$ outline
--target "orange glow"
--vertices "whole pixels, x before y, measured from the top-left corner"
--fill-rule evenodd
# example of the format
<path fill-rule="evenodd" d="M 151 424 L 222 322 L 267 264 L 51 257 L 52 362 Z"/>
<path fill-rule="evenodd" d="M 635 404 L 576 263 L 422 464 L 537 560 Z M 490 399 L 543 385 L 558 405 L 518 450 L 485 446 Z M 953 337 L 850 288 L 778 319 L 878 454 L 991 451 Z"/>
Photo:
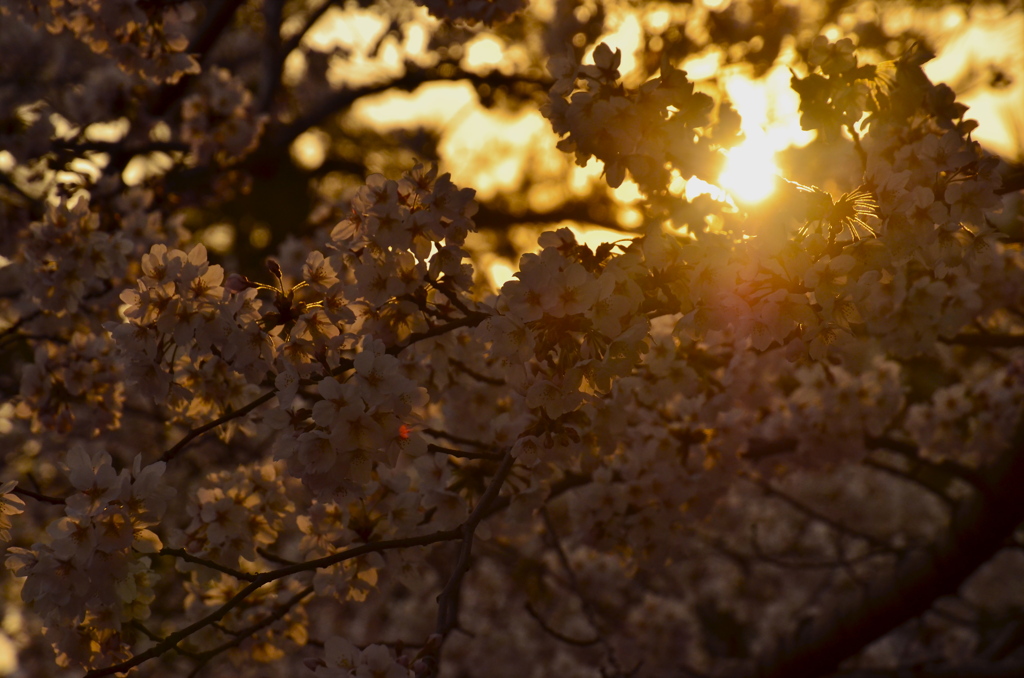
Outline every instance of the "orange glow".
<path fill-rule="evenodd" d="M 740 145 L 728 151 L 726 165 L 719 179 L 721 185 L 737 202 L 750 204 L 763 201 L 774 192 L 776 185 L 776 176 L 780 170 L 774 162 L 776 150 L 765 135 L 751 135 Z"/>

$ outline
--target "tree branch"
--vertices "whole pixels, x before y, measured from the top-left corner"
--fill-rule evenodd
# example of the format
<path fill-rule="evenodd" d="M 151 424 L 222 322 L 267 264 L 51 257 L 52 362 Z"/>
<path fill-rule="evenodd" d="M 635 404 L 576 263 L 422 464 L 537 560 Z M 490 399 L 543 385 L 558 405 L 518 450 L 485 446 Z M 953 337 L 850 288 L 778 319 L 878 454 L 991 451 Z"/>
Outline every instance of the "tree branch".
<path fill-rule="evenodd" d="M 614 670 L 614 675 L 624 675 L 617 658 L 614 648 L 602 634 L 602 630 L 598 620 L 598 616 L 589 598 L 585 596 L 578 578 L 569 560 L 546 506 L 541 506 L 540 513 L 549 539 L 554 548 L 559 562 L 566 575 L 570 587 L 580 603 L 584 616 L 597 634 L 595 642 L 602 646 L 608 663 Z M 601 675 L 606 675 L 604 670 Z"/>
<path fill-rule="evenodd" d="M 463 529 L 457 528 L 415 537 L 410 537 L 360 545 L 332 555 L 258 574 L 251 582 L 220 607 L 198 621 L 169 635 L 163 640 L 147 650 L 115 665 L 90 671 L 83 678 L 97 678 L 125 672 L 173 649 L 186 638 L 199 631 L 218 622 L 253 593 L 266 584 L 290 575 L 328 567 L 362 555 L 394 549 L 428 545 L 444 541 L 456 540 L 463 536 Z"/>
<path fill-rule="evenodd" d="M 776 488 L 766 481 L 750 478 L 751 482 L 755 483 L 760 489 L 770 496 L 781 501 L 800 513 L 816 521 L 823 523 L 835 531 L 864 541 L 877 549 L 891 553 L 896 552 L 890 544 L 884 540 L 873 535 L 856 530 L 822 513 L 784 492 Z"/>
<path fill-rule="evenodd" d="M 422 431 L 436 438 L 444 439 L 459 444 L 471 446 L 480 449 L 491 449 L 491 445 L 478 441 L 448 433 L 434 428 L 426 427 Z"/>
<path fill-rule="evenodd" d="M 65 500 L 61 498 L 49 496 L 16 486 L 13 491 L 16 494 L 34 499 L 34 500 L 55 505 L 65 505 Z"/>
<path fill-rule="evenodd" d="M 276 396 L 277 390 L 273 389 L 263 394 L 239 409 L 230 412 L 206 424 L 190 430 L 181 440 L 162 454 L 160 460 L 166 462 L 170 461 L 178 455 L 190 442 L 209 431 L 215 429 L 223 424 L 247 414 L 257 407 L 267 402 Z"/>
<path fill-rule="evenodd" d="M 273 388 L 242 407 L 203 425 L 190 430 L 181 440 L 162 454 L 160 460 L 166 462 L 172 460 L 191 442 L 202 435 L 232 420 L 246 415 L 256 408 L 274 398 L 278 389 Z M 437 326 L 423 332 L 410 335 L 404 343 L 388 347 L 385 352 L 390 355 L 396 356 L 413 344 L 423 340 L 441 335 L 458 328 L 475 326 L 491 315 L 485 313 L 471 311 L 472 315 L 451 321 L 443 325 Z M 332 375 L 342 374 L 353 366 L 351 360 L 342 360 L 338 368 L 332 370 Z"/>
<path fill-rule="evenodd" d="M 947 666 L 915 666 L 898 669 L 858 669 L 836 673 L 833 678 L 1018 678 L 1024 674 L 1024 663 L 1019 662 L 1003 663 L 992 663 L 980 661 L 970 661 Z"/>
<path fill-rule="evenodd" d="M 264 25 L 262 64 L 262 78 L 255 108 L 263 113 L 271 110 L 275 94 L 281 81 L 281 74 L 286 54 L 284 53 L 280 33 L 282 23 L 284 0 L 267 0 L 263 3 Z"/>
<path fill-rule="evenodd" d="M 314 592 L 314 586 L 307 586 L 276 607 L 273 612 L 257 622 L 235 633 L 232 639 L 216 647 L 198 654 L 196 657 L 198 664 L 189 675 L 189 678 L 193 678 L 208 662 L 218 655 L 229 649 L 236 647 L 250 637 L 284 617 L 296 604 Z"/>
<path fill-rule="evenodd" d="M 963 333 L 950 338 L 939 338 L 940 343 L 977 348 L 1018 348 L 1024 346 L 1024 334 L 1014 334 L 1004 335 L 984 333 Z"/>
<path fill-rule="evenodd" d="M 247 573 L 222 565 L 210 560 L 191 555 L 183 549 L 163 548 L 156 554 L 165 556 L 176 557 L 181 559 L 187 562 L 199 565 L 227 574 L 237 579 L 248 581 L 254 581 L 258 575 L 251 573 Z"/>
<path fill-rule="evenodd" d="M 602 641 L 598 636 L 592 639 L 578 639 L 567 636 L 550 627 L 529 602 L 525 604 L 525 608 L 530 617 L 534 619 L 545 633 L 566 644 L 578 647 L 590 647 Z"/>
<path fill-rule="evenodd" d="M 1024 484 L 1024 418 L 1018 424 L 1012 445 L 984 474 L 991 489 L 990 493 L 978 493 L 959 504 L 953 516 L 948 536 L 932 553 L 910 553 L 897 564 L 895 574 L 890 582 L 878 585 L 861 599 L 862 604 L 852 609 L 838 610 L 828 622 L 787 647 L 783 647 L 756 672 L 759 678 L 815 677 L 830 674 L 844 661 L 858 652 L 869 643 L 928 610 L 939 597 L 955 593 L 968 577 L 1002 548 L 1007 538 L 1024 519 L 1024 503 L 1019 500 L 1020 487 Z"/>
<path fill-rule="evenodd" d="M 471 312 L 472 314 L 465 317 L 456 319 L 421 332 L 411 334 L 404 343 L 395 345 L 387 348 L 386 351 L 389 355 L 397 355 L 413 344 L 423 340 L 443 335 L 455 329 L 466 327 L 475 327 L 492 315 L 481 312 Z"/>
<path fill-rule="evenodd" d="M 428 452 L 439 454 L 445 454 L 455 457 L 476 460 L 487 460 L 496 461 L 502 459 L 501 455 L 493 453 L 475 452 L 468 452 L 445 447 L 430 443 L 427 447 Z"/>
<path fill-rule="evenodd" d="M 482 75 L 467 72 L 460 69 L 457 63 L 443 62 L 430 68 L 422 68 L 408 62 L 406 73 L 397 79 L 356 88 L 345 88 L 323 99 L 308 112 L 274 134 L 272 143 L 273 149 L 285 149 L 301 134 L 334 114 L 347 110 L 359 99 L 392 90 L 401 90 L 411 92 L 427 82 L 469 80 L 474 86 L 487 85 L 491 87 L 506 87 L 523 84 L 535 87 L 547 87 L 550 83 L 548 79 L 505 75 L 497 71 Z M 451 75 L 442 75 L 446 67 L 452 69 Z"/>
<path fill-rule="evenodd" d="M 463 539 L 457 563 L 446 585 L 438 597 L 438 610 L 436 632 L 444 638 L 458 624 L 458 601 L 462 581 L 469 568 L 469 564 L 476 528 L 487 515 L 492 504 L 496 499 L 516 460 L 509 449 L 505 454 L 502 462 L 474 510 L 458 531 Z"/>
<path fill-rule="evenodd" d="M 204 24 L 188 46 L 188 51 L 192 54 L 198 55 L 200 60 L 208 53 L 225 29 L 229 26 L 236 11 L 243 4 L 243 0 L 222 0 L 209 8 Z M 173 84 L 163 87 L 152 107 L 152 111 L 155 116 L 161 116 L 169 110 L 182 96 L 195 76 L 186 75 Z"/>

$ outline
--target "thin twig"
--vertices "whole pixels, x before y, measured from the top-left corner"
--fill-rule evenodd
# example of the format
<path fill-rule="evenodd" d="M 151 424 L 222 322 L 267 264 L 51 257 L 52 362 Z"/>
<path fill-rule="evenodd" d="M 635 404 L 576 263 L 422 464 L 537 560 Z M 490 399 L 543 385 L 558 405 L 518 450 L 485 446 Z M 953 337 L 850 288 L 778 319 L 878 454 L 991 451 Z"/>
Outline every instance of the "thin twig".
<path fill-rule="evenodd" d="M 424 535 L 360 545 L 332 555 L 258 574 L 251 582 L 222 605 L 201 619 L 169 635 L 162 641 L 145 651 L 120 663 L 87 672 L 84 678 L 99 678 L 125 672 L 165 653 L 176 648 L 179 643 L 193 634 L 218 622 L 261 587 L 271 582 L 294 574 L 325 568 L 363 555 L 396 549 L 430 545 L 439 542 L 456 540 L 463 536 L 463 528 L 457 528 Z"/>
<path fill-rule="evenodd" d="M 275 397 L 278 389 L 272 388 L 244 406 L 228 413 L 206 424 L 190 430 L 181 440 L 162 454 L 160 460 L 166 462 L 172 460 L 191 442 L 202 435 L 230 421 L 245 415 Z M 397 355 L 416 342 L 429 338 L 442 335 L 455 329 L 468 326 L 475 326 L 490 316 L 485 313 L 475 313 L 472 317 L 462 318 L 442 326 L 438 326 L 424 332 L 410 335 L 404 343 L 388 347 L 385 352 L 390 355 Z M 332 375 L 340 374 L 352 368 L 352 360 L 343 360 L 340 366 L 332 371 Z"/>
<path fill-rule="evenodd" d="M 449 362 L 464 373 L 479 382 L 495 386 L 506 386 L 507 382 L 503 379 L 485 375 L 469 367 L 462 362 L 453 358 L 449 358 Z"/>
<path fill-rule="evenodd" d="M 281 565 L 293 565 L 297 564 L 296 561 L 289 560 L 278 555 L 272 553 L 261 547 L 256 547 L 256 553 L 268 561 Z"/>
<path fill-rule="evenodd" d="M 446 454 L 455 457 L 476 460 L 489 460 L 496 461 L 502 459 L 501 454 L 480 452 L 467 452 L 430 443 L 427 447 L 427 450 L 432 453 L 439 454 Z"/>
<path fill-rule="evenodd" d="M 206 424 L 191 430 L 177 443 L 162 454 L 160 460 L 166 462 L 171 460 L 179 454 L 190 442 L 209 431 L 214 429 L 234 419 L 244 416 L 259 406 L 267 402 L 276 396 L 278 390 L 274 389 L 263 394 L 241 408 L 232 411 Z"/>
<path fill-rule="evenodd" d="M 923 478 L 918 474 L 896 467 L 875 458 L 867 458 L 863 462 L 866 467 L 873 468 L 914 484 L 928 492 L 941 501 L 952 511 L 956 509 L 957 501 L 934 483 Z"/>
<path fill-rule="evenodd" d="M 242 572 L 236 569 L 221 565 L 213 561 L 195 556 L 186 552 L 184 549 L 163 548 L 156 553 L 159 555 L 177 557 L 187 562 L 203 566 L 229 575 L 237 579 L 248 581 L 255 581 L 257 574 Z"/>
<path fill-rule="evenodd" d="M 16 494 L 28 497 L 38 501 L 55 505 L 65 505 L 65 500 L 61 498 L 49 496 L 16 486 L 12 491 Z"/>
<path fill-rule="evenodd" d="M 472 312 L 472 315 L 450 321 L 443 325 L 438 325 L 427 330 L 409 335 L 405 342 L 389 347 L 385 352 L 390 355 L 397 355 L 410 346 L 420 341 L 444 335 L 453 330 L 465 327 L 475 327 L 492 315 L 481 312 Z"/>
<path fill-rule="evenodd" d="M 619 664 L 614 648 L 602 634 L 601 626 L 598 621 L 597 614 L 588 597 L 584 595 L 582 587 L 565 551 L 546 506 L 541 506 L 540 513 L 546 530 L 556 554 L 569 582 L 570 587 L 580 602 L 582 610 L 590 625 L 594 628 L 598 641 L 603 648 L 608 662 L 615 671 L 615 675 L 624 675 L 623 671 Z"/>
<path fill-rule="evenodd" d="M 856 530 L 820 512 L 763 480 L 747 477 L 749 481 L 755 484 L 771 497 L 778 499 L 803 514 L 830 527 L 836 531 L 865 541 L 880 550 L 892 553 L 896 552 L 891 545 L 884 540 L 867 533 Z"/>
<path fill-rule="evenodd" d="M 528 601 L 524 607 L 527 612 L 538 624 L 545 632 L 560 641 L 567 644 L 580 647 L 587 647 L 592 646 L 601 642 L 600 636 L 588 640 L 578 639 L 567 636 L 554 629 L 549 625 L 544 620 Z"/>
<path fill-rule="evenodd" d="M 478 441 L 445 432 L 435 428 L 426 427 L 422 431 L 436 438 L 444 439 L 454 443 L 471 446 L 480 449 L 488 449 L 492 447 L 491 445 Z"/>
<path fill-rule="evenodd" d="M 476 528 L 488 513 L 490 506 L 496 499 L 515 462 L 510 449 L 505 454 L 501 464 L 474 510 L 458 531 L 462 538 L 458 560 L 449 580 L 438 597 L 439 608 L 437 618 L 436 632 L 444 637 L 457 626 L 459 593 L 462 581 L 469 568 L 469 564 Z"/>
<path fill-rule="evenodd" d="M 1024 334 L 1010 334 L 1006 335 L 983 333 L 972 333 L 959 334 L 951 338 L 939 338 L 939 342 L 950 345 L 980 348 L 1018 348 L 1024 346 Z"/>
<path fill-rule="evenodd" d="M 197 666 L 188 674 L 190 678 L 194 678 L 205 665 L 216 656 L 231 648 L 236 647 L 253 635 L 284 617 L 290 610 L 304 598 L 314 592 L 314 586 L 307 586 L 282 603 L 276 606 L 274 611 L 259 621 L 239 631 L 233 633 L 233 638 L 216 647 L 198 654 L 196 658 L 198 662 Z"/>
<path fill-rule="evenodd" d="M 922 468 L 955 478 L 965 483 L 981 494 L 990 496 L 993 491 L 990 482 L 977 471 L 948 459 L 936 462 L 921 457 L 917 446 L 883 436 L 866 438 L 866 442 L 871 449 L 884 449 L 894 452 L 911 463 L 917 468 Z"/>

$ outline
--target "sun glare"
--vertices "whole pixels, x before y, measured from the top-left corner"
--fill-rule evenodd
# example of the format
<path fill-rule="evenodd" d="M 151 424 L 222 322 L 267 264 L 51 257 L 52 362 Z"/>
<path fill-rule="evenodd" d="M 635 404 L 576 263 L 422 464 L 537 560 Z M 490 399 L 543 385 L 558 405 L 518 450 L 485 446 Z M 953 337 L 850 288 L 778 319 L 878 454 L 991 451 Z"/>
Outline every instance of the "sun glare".
<path fill-rule="evenodd" d="M 738 146 L 727 151 L 727 158 L 725 166 L 719 178 L 721 186 L 738 202 L 747 203 L 757 203 L 769 197 L 775 189 L 779 169 L 774 161 L 775 149 L 765 136 L 748 136 L 747 140 Z"/>

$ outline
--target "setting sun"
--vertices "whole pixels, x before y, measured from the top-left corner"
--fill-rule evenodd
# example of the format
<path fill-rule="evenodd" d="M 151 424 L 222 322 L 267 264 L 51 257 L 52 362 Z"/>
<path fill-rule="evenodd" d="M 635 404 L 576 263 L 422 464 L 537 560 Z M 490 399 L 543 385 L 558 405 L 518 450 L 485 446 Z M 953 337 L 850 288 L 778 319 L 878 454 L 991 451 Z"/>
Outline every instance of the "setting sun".
<path fill-rule="evenodd" d="M 743 203 L 755 203 L 766 199 L 774 191 L 779 170 L 774 161 L 775 149 L 764 136 L 750 136 L 740 145 L 727 151 L 727 161 L 719 179 L 722 187 L 736 200 Z"/>

